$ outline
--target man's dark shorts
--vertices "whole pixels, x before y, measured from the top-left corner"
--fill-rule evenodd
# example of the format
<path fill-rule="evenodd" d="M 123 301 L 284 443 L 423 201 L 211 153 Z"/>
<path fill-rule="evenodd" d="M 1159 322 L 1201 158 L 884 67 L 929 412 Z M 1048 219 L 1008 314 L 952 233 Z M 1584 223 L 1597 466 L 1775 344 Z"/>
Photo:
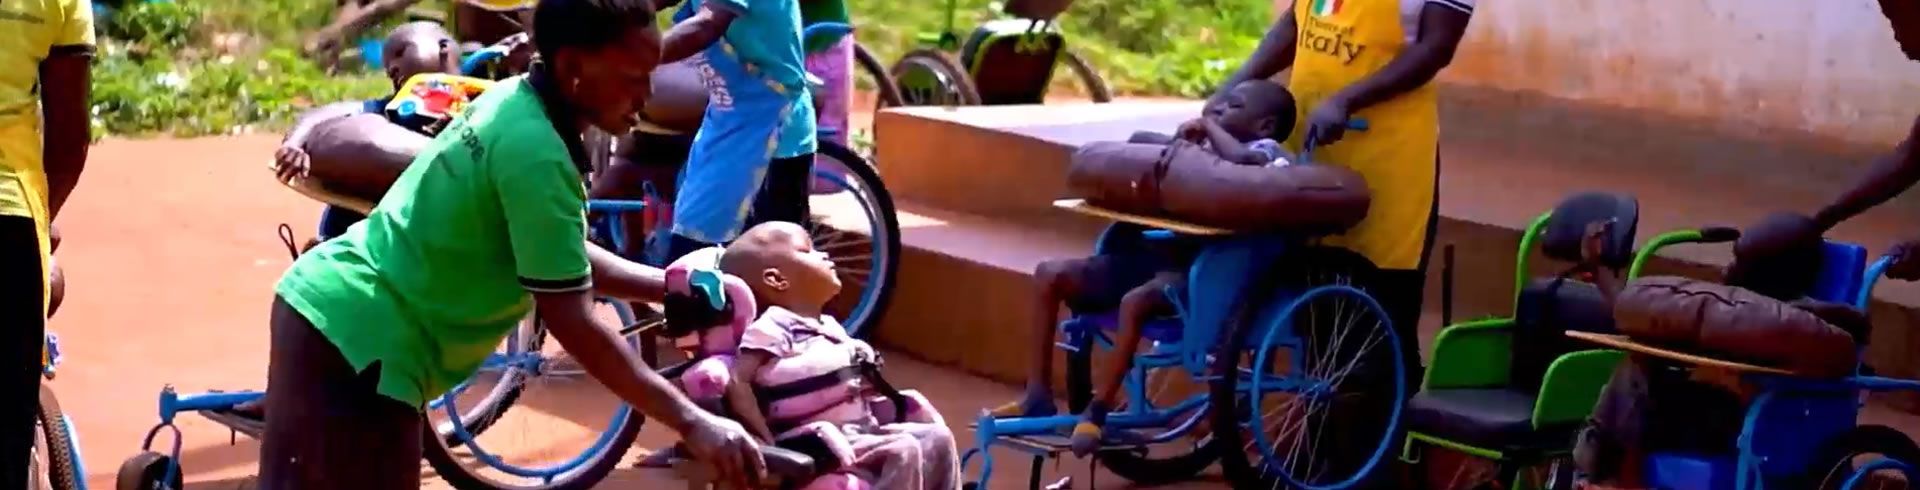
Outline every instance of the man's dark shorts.
<path fill-rule="evenodd" d="M 416 408 L 378 393 L 379 364 L 356 373 L 335 345 L 296 310 L 276 297 L 272 307 L 269 379 L 265 401 L 268 418 L 262 442 L 259 475 L 261 489 L 419 489 L 419 470 L 423 447 L 421 412 Z"/>

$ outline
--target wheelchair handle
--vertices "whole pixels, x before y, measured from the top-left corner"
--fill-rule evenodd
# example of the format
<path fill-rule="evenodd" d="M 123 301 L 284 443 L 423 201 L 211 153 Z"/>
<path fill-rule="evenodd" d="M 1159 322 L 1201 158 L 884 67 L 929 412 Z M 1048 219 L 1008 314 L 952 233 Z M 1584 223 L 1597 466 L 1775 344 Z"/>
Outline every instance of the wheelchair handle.
<path fill-rule="evenodd" d="M 1657 235 L 1641 248 L 1630 263 L 1627 277 L 1631 279 L 1639 277 L 1643 269 L 1660 250 L 1672 245 L 1688 243 L 1723 243 L 1735 241 L 1741 236 L 1741 232 L 1736 228 L 1724 226 L 1704 226 L 1696 229 L 1672 231 Z"/>
<path fill-rule="evenodd" d="M 1864 311 L 1868 308 L 1872 295 L 1872 291 L 1880 279 L 1885 276 L 1886 271 L 1896 257 L 1892 255 L 1883 255 L 1870 264 L 1867 268 L 1863 283 L 1854 302 L 1854 306 Z"/>
<path fill-rule="evenodd" d="M 462 62 L 460 68 L 461 73 L 468 76 L 477 76 L 486 64 L 504 58 L 506 54 L 504 50 L 493 47 L 489 47 L 466 56 Z"/>
<path fill-rule="evenodd" d="M 1311 155 L 1318 145 L 1317 145 L 1312 136 L 1308 134 L 1297 163 L 1312 163 Z M 1347 124 L 1347 130 L 1357 132 L 1367 132 L 1370 128 L 1370 121 L 1363 118 L 1351 118 Z"/>

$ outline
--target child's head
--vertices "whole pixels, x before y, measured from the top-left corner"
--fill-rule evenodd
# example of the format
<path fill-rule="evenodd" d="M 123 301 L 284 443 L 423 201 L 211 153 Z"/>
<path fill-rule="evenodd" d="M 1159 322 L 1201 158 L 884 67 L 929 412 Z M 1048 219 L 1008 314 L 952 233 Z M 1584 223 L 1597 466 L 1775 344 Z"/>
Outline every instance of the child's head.
<path fill-rule="evenodd" d="M 413 76 L 424 73 L 459 73 L 459 52 L 449 33 L 436 22 L 410 22 L 399 26 L 389 33 L 384 43 L 382 56 L 384 69 L 396 89 Z"/>
<path fill-rule="evenodd" d="M 721 271 L 746 281 L 762 304 L 792 309 L 817 309 L 833 298 L 840 290 L 841 283 L 827 254 L 814 249 L 809 233 L 797 224 L 782 222 L 770 222 L 751 227 L 726 248 L 719 261 Z"/>
<path fill-rule="evenodd" d="M 1295 114 L 1295 100 L 1288 90 L 1279 84 L 1263 79 L 1256 79 L 1242 82 L 1232 87 L 1224 97 L 1215 98 L 1205 109 L 1204 116 L 1214 121 L 1235 137 L 1244 142 L 1265 138 L 1283 142 L 1293 129 Z"/>
<path fill-rule="evenodd" d="M 1880 0 L 1883 13 L 1888 19 L 1893 30 L 1894 36 L 1904 54 L 1912 60 L 1920 61 L 1920 0 Z"/>

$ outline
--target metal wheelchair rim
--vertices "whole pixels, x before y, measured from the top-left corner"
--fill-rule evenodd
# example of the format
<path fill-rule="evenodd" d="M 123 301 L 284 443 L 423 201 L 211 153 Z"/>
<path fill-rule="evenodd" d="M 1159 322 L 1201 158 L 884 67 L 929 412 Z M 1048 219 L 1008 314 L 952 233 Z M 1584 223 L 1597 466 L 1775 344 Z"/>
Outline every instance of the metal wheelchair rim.
<path fill-rule="evenodd" d="M 1378 443 L 1364 463 L 1345 479 L 1328 484 L 1314 484 L 1305 482 L 1292 471 L 1281 468 L 1273 468 L 1286 483 L 1294 487 L 1310 490 L 1348 489 L 1372 473 L 1387 455 L 1397 432 L 1404 404 L 1400 402 L 1405 392 L 1405 368 L 1401 365 L 1401 342 L 1377 300 L 1359 289 L 1343 285 L 1314 287 L 1292 299 L 1274 320 L 1290 327 L 1300 306 L 1322 296 L 1347 295 L 1357 298 L 1363 303 L 1361 307 L 1372 311 L 1379 319 L 1377 330 L 1381 331 L 1393 360 L 1393 408 Z M 1248 387 L 1248 400 L 1250 411 L 1248 424 L 1252 442 L 1260 447 L 1261 462 L 1255 467 L 1264 469 L 1276 464 L 1290 465 L 1300 446 L 1297 442 L 1284 460 L 1275 452 L 1274 441 L 1267 436 L 1263 426 L 1256 430 L 1251 428 L 1264 416 L 1263 374 L 1255 373 Z M 1269 355 L 1277 349 L 1266 348 L 1273 345 L 1283 328 L 1268 328 L 1257 352 L 1254 365 L 1257 371 L 1268 365 Z M 1364 353 L 1364 348 L 1341 373 L 1349 373 Z M 1291 356 L 1293 361 L 1295 372 L 1299 372 L 1303 361 L 1297 356 Z M 1300 417 L 1302 425 L 1311 425 L 1312 411 Z M 1298 335 L 1298 329 L 1286 328 L 1290 335 Z M 1296 397 L 1289 400 L 1289 404 L 1302 398 Z M 1325 383 L 1337 387 L 1338 381 Z M 1334 352 L 1340 352 L 1336 342 Z M 1307 427 L 1295 427 L 1300 431 Z M 1314 367 L 1327 368 L 1332 365 Z M 1324 388 L 1312 387 L 1316 391 Z M 1295 351 L 1302 350 L 1298 345 Z"/>

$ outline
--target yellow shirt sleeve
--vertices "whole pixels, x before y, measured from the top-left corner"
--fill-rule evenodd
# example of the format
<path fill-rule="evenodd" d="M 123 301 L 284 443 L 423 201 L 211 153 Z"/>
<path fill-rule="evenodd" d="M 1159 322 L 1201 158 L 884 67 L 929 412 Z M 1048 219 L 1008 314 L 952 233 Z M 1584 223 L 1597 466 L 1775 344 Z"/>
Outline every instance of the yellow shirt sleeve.
<path fill-rule="evenodd" d="M 93 4 L 91 0 L 59 0 L 63 11 L 63 24 L 56 30 L 51 45 L 55 47 L 66 46 L 93 46 L 95 42 L 93 15 Z"/>

